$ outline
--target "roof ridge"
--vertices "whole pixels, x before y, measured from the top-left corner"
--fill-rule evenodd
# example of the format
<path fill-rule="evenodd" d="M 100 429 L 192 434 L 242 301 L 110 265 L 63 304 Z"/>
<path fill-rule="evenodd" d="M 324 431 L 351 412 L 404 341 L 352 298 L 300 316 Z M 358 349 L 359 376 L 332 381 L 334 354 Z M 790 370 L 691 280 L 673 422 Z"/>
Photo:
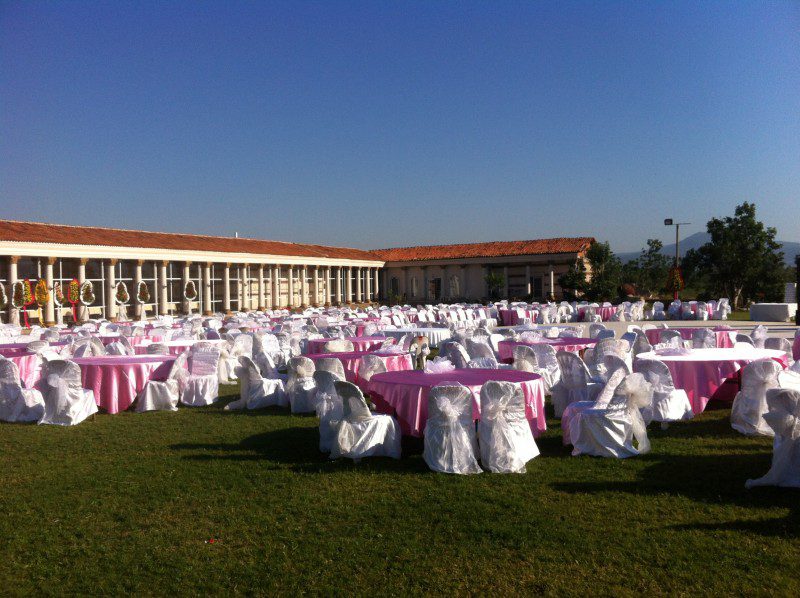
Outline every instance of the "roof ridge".
<path fill-rule="evenodd" d="M 466 245 L 471 246 L 486 245 L 502 243 L 529 243 L 564 240 L 592 240 L 595 238 L 590 236 L 568 237 L 560 236 L 562 237 L 555 237 L 535 239 L 494 241 L 454 243 L 431 245 L 421 245 L 393 247 L 368 250 L 371 251 L 388 251 L 406 249 L 440 248 Z"/>

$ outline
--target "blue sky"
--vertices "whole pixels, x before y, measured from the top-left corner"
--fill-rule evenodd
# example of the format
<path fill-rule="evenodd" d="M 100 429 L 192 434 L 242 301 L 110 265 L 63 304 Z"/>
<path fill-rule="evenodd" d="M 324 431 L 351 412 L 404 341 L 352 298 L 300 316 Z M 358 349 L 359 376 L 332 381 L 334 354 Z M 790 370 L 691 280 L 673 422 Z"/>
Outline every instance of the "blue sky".
<path fill-rule="evenodd" d="M 702 230 L 708 218 L 730 214 L 741 201 L 755 201 L 761 218 L 789 242 L 800 238 L 800 2 L 336 2 L 2 2 L 0 8 L 0 212 L 4 218 L 267 238 L 369 248 L 421 244 L 593 235 L 620 251 L 637 250 L 649 236 L 672 242 L 665 216 L 692 222 L 685 234 Z"/>

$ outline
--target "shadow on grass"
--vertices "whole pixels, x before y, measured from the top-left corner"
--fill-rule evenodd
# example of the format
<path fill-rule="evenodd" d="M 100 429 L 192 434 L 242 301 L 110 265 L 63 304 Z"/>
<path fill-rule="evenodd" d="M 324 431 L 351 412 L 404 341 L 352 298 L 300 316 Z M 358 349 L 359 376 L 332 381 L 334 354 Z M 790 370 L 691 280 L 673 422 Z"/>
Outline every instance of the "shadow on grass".
<path fill-rule="evenodd" d="M 692 455 L 649 454 L 635 459 L 647 462 L 647 466 L 638 473 L 638 479 L 631 481 L 564 482 L 551 484 L 552 489 L 571 494 L 602 493 L 613 493 L 660 496 L 667 495 L 689 499 L 702 503 L 757 509 L 787 508 L 789 512 L 786 517 L 768 519 L 674 525 L 671 529 L 713 529 L 723 531 L 747 531 L 767 536 L 795 536 L 800 534 L 800 490 L 767 487 L 745 490 L 744 483 L 749 478 L 758 478 L 769 470 L 772 455 L 763 451 L 758 454 Z M 588 456 L 581 459 L 597 459 Z"/>

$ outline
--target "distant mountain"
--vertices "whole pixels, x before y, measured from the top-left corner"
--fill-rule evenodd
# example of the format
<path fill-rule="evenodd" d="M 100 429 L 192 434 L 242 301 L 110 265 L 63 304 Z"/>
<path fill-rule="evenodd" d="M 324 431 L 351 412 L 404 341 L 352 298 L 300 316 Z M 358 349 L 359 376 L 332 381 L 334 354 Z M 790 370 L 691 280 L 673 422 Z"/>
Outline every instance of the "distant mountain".
<path fill-rule="evenodd" d="M 687 251 L 691 249 L 697 249 L 703 245 L 710 241 L 710 235 L 706 232 L 698 232 L 680 240 L 680 255 L 684 256 Z M 796 255 L 800 255 L 800 242 L 793 242 L 779 241 L 782 245 L 786 265 L 794 265 L 794 260 Z M 624 253 L 618 253 L 617 255 L 623 263 L 638 258 L 641 252 L 628 252 Z M 675 256 L 675 244 L 665 245 L 662 251 L 665 255 L 671 256 Z"/>

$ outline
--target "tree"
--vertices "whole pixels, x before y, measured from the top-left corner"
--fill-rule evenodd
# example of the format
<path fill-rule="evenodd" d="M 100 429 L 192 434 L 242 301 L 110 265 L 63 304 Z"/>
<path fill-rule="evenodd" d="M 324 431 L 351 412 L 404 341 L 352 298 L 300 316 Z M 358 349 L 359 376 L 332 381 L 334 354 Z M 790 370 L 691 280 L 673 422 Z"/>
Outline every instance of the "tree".
<path fill-rule="evenodd" d="M 624 281 L 633 283 L 640 294 L 650 298 L 659 294 L 664 289 L 672 261 L 669 257 L 663 254 L 663 244 L 657 239 L 647 239 L 647 248 L 643 248 L 639 257 L 626 263 L 622 270 L 622 277 Z"/>
<path fill-rule="evenodd" d="M 505 280 L 504 276 L 502 274 L 495 272 L 489 272 L 485 277 L 485 281 L 488 287 L 489 297 L 492 299 L 497 299 L 500 293 L 500 290 L 504 284 Z"/>
<path fill-rule="evenodd" d="M 585 293 L 587 286 L 587 271 L 583 259 L 578 259 L 575 263 L 570 266 L 567 272 L 558 277 L 558 283 L 566 300 L 575 300 Z"/>
<path fill-rule="evenodd" d="M 775 240 L 776 228 L 766 226 L 757 220 L 755 204 L 746 202 L 736 207 L 734 217 L 714 218 L 707 223 L 707 231 L 711 237 L 710 242 L 695 250 L 689 250 L 683 261 L 683 266 L 693 283 L 704 288 L 709 295 L 728 297 L 735 308 L 749 301 L 780 301 L 783 295 L 785 271 L 780 244 Z"/>
<path fill-rule="evenodd" d="M 584 260 L 579 260 L 563 275 L 558 278 L 559 284 L 565 291 L 565 296 L 576 297 L 581 295 L 590 300 L 610 300 L 617 297 L 621 278 L 622 268 L 621 262 L 611 250 L 607 242 L 600 243 L 595 242 L 588 249 Z M 585 267 L 587 262 L 589 267 Z"/>

